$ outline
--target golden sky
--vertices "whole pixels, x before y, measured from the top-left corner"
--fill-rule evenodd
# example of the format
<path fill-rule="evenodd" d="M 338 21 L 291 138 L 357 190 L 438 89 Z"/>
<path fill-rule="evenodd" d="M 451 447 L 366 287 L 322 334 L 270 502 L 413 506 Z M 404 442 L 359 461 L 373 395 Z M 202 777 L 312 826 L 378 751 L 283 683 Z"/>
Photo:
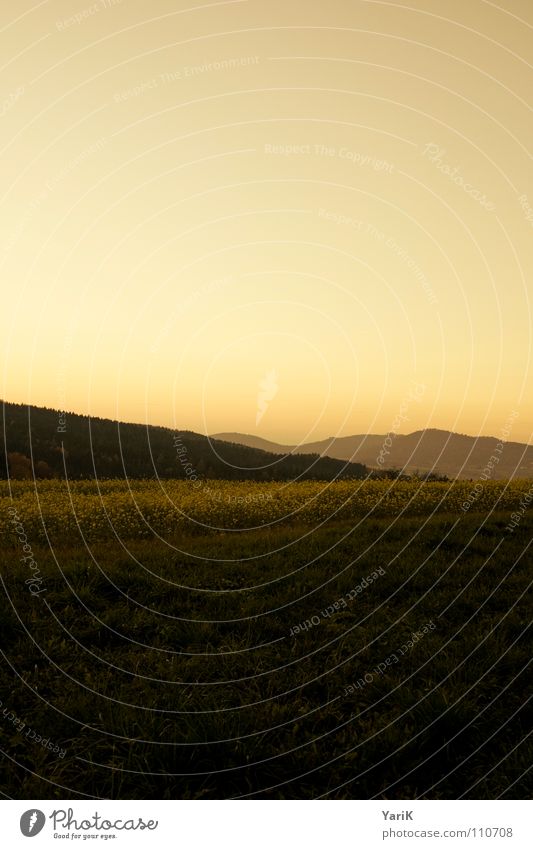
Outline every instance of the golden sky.
<path fill-rule="evenodd" d="M 1 397 L 8 400 L 204 432 L 241 431 L 285 442 L 391 430 L 401 408 L 406 415 L 399 432 L 431 427 L 498 436 L 515 410 L 511 439 L 532 442 L 533 165 L 531 160 L 533 68 L 533 7 L 530 0 L 411 0 L 407 3 L 368 0 L 191 2 L 120 0 L 27 2 L 3 3 L 0 13 L 0 255 L 3 294 L 0 318 Z"/>

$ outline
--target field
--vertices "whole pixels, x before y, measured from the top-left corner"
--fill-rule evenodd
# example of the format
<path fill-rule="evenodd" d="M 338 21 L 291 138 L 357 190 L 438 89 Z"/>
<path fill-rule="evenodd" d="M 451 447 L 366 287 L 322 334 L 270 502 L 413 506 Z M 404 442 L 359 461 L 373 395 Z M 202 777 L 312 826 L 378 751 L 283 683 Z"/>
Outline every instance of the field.
<path fill-rule="evenodd" d="M 0 788 L 5 795 L 22 799 L 71 798 L 527 798 L 531 796 L 531 597 L 532 481 L 443 483 L 375 481 L 285 483 L 142 481 L 50 481 L 0 484 L 3 604 L 1 623 L 2 667 L 0 726 L 4 765 Z"/>

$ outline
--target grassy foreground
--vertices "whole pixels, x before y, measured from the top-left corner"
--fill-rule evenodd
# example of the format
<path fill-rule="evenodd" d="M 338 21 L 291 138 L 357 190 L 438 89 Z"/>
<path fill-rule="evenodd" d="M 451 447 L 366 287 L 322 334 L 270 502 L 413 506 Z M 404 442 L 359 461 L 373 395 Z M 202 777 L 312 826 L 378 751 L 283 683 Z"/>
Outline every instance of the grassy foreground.
<path fill-rule="evenodd" d="M 0 490 L 2 565 L 0 728 L 3 764 L 2 793 L 17 798 L 229 798 L 528 798 L 533 790 L 531 778 L 530 624 L 533 514 L 525 497 L 532 483 L 486 484 L 470 498 L 474 484 L 307 483 L 286 485 L 207 483 L 193 495 L 189 483 L 167 483 L 164 495 L 153 482 L 106 482 L 99 493 L 94 483 L 78 482 L 69 489 L 55 481 L 40 483 L 37 498 L 31 482 Z"/>

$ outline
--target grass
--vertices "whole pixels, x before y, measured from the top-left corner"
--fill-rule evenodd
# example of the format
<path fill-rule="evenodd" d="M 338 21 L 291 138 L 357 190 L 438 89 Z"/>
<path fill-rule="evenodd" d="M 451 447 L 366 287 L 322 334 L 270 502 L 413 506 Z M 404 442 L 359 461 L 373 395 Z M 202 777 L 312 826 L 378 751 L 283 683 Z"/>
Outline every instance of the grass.
<path fill-rule="evenodd" d="M 318 798 L 528 798 L 531 794 L 531 703 L 529 699 L 531 542 L 533 519 L 526 510 L 514 532 L 508 531 L 509 511 L 480 511 L 476 503 L 471 510 L 407 516 L 367 516 L 362 522 L 335 518 L 316 528 L 294 519 L 265 529 L 224 532 L 181 526 L 163 539 L 107 534 L 85 544 L 78 534 L 55 529 L 48 544 L 32 525 L 31 548 L 42 578 L 40 595 L 30 594 L 17 536 L 5 536 L 2 571 L 4 610 L 1 621 L 2 669 L 0 732 L 4 757 L 1 791 L 14 798 Z M 50 748 L 27 736 L 28 728 L 50 742 Z"/>

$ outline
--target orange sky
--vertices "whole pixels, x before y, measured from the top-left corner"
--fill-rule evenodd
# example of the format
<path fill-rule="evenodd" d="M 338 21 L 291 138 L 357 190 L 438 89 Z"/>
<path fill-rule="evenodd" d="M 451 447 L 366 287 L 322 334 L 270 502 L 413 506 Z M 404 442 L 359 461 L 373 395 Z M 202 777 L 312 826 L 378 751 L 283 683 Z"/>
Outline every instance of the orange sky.
<path fill-rule="evenodd" d="M 184 3 L 132 0 L 31 3 L 23 0 L 0 10 L 1 79 L 0 100 L 0 212 L 3 309 L 0 315 L 1 398 L 205 432 L 242 431 L 288 443 L 361 432 L 387 432 L 409 399 L 401 433 L 428 426 L 498 436 L 515 410 L 511 439 L 532 442 L 531 287 L 533 258 L 532 69 L 533 9 L 528 0 L 381 2 L 270 2 Z"/>

